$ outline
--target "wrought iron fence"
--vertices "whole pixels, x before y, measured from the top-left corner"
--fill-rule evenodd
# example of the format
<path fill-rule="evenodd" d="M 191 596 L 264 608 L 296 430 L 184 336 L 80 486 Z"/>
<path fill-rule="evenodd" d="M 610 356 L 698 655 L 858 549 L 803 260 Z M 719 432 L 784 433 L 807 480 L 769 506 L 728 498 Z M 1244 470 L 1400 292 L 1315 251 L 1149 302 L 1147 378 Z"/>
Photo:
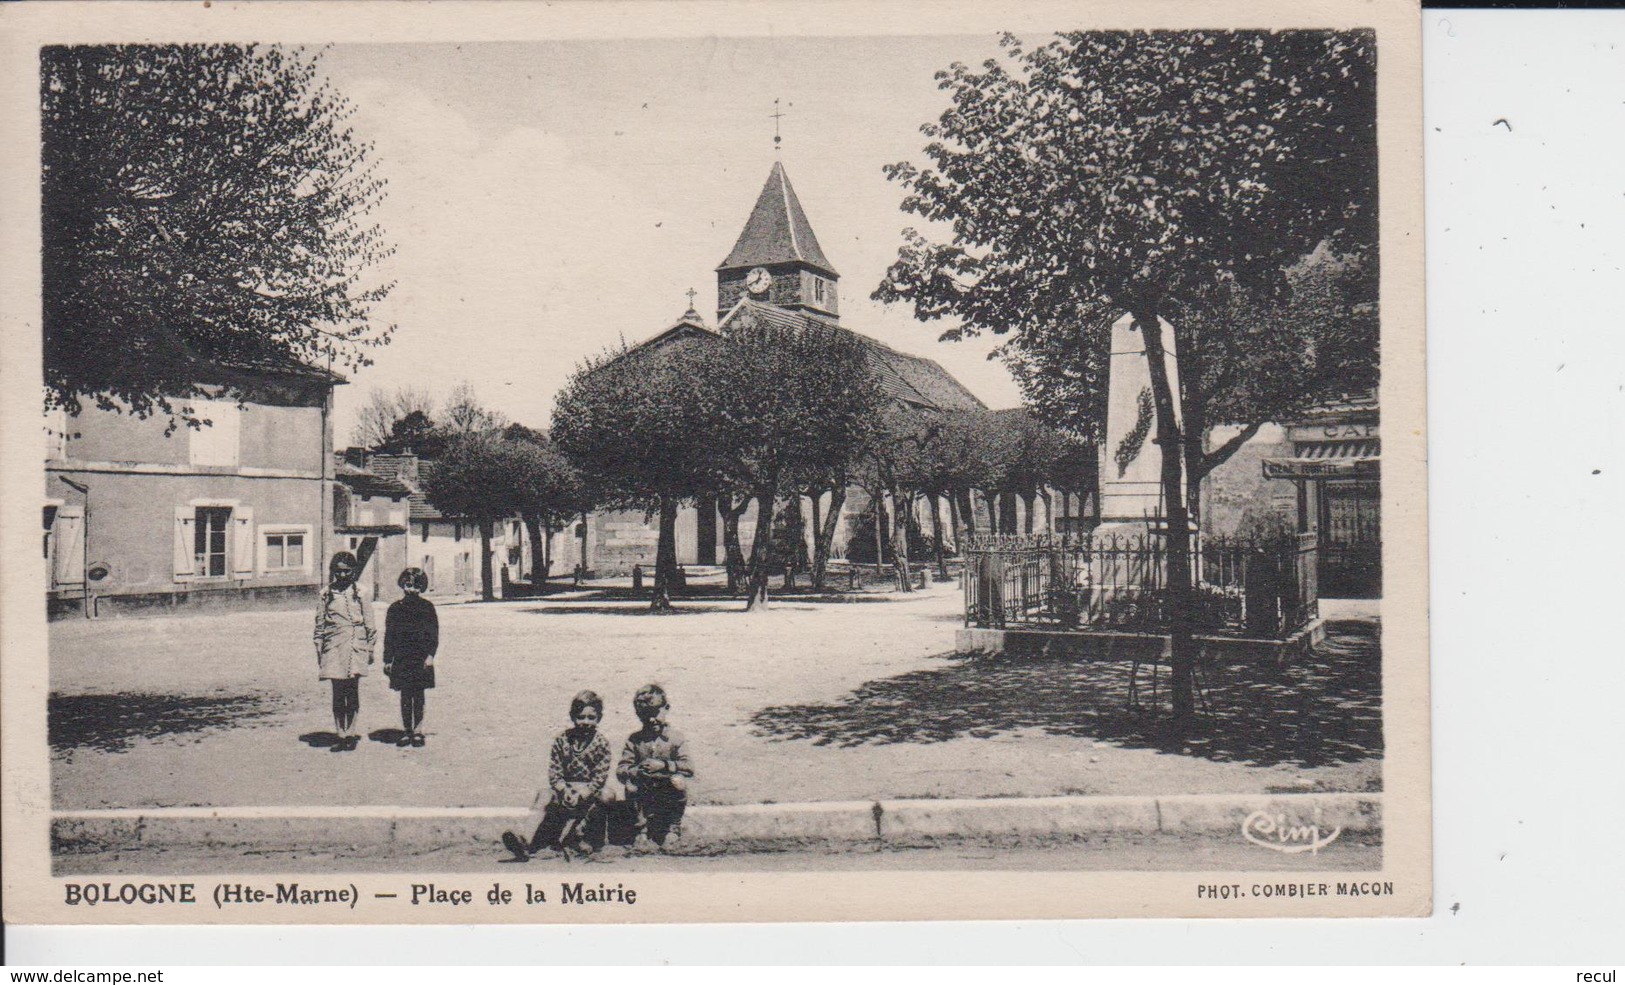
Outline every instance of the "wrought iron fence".
<path fill-rule="evenodd" d="M 967 545 L 963 581 L 966 624 L 986 628 L 1033 628 L 1165 632 L 1170 625 L 1166 537 L 1153 534 L 1111 535 L 1031 534 L 973 536 Z M 1260 538 L 1192 536 L 1192 609 L 1186 616 L 1196 632 L 1283 637 L 1308 624 L 1317 613 L 1316 542 L 1313 534 Z"/>

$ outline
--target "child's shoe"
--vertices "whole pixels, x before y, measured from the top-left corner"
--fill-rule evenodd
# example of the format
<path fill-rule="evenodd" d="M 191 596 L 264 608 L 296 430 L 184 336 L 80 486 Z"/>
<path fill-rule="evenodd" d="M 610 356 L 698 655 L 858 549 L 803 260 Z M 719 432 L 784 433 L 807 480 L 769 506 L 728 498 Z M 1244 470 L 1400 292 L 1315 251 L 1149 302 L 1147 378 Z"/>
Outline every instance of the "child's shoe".
<path fill-rule="evenodd" d="M 503 845 L 514 857 L 518 862 L 528 862 L 531 856 L 528 847 L 518 835 L 511 831 L 505 831 L 502 836 Z"/>

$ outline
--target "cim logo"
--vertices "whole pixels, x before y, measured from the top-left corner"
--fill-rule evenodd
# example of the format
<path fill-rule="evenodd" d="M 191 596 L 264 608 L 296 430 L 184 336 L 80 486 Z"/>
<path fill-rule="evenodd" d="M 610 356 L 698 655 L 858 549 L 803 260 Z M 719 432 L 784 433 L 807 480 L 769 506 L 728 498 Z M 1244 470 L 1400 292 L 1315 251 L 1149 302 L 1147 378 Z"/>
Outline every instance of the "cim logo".
<path fill-rule="evenodd" d="M 1296 854 L 1306 852 L 1317 855 L 1319 850 L 1333 842 L 1341 833 L 1340 826 L 1324 834 L 1318 825 L 1289 825 L 1284 814 L 1272 814 L 1262 811 L 1256 811 L 1248 816 L 1242 823 L 1241 833 L 1246 840 L 1260 847 L 1286 854 Z"/>

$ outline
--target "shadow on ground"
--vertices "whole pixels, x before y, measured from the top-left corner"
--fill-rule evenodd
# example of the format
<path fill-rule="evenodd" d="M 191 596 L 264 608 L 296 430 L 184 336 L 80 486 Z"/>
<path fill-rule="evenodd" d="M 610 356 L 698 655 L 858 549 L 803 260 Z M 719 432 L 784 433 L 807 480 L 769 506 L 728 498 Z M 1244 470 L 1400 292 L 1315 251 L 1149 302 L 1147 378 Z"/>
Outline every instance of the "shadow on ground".
<path fill-rule="evenodd" d="M 1125 662 L 1074 662 L 1051 660 L 1004 662 L 954 657 L 947 666 L 869 682 L 836 704 L 773 706 L 751 716 L 752 731 L 765 737 L 849 746 L 871 743 L 928 743 L 1036 728 L 1055 735 L 1087 737 L 1128 747 L 1181 752 L 1217 761 L 1313 767 L 1364 760 L 1381 755 L 1381 655 L 1377 626 L 1337 623 L 1310 660 L 1283 669 L 1264 664 L 1219 664 L 1206 669 L 1208 709 L 1181 745 L 1167 732 L 1167 668 L 1152 704 L 1149 669 L 1141 667 L 1141 711 L 1128 707 L 1129 664 Z"/>
<path fill-rule="evenodd" d="M 138 738 L 152 739 L 240 725 L 244 720 L 270 715 L 275 708 L 267 697 L 255 694 L 215 697 L 197 697 L 159 694 L 90 694 L 86 695 L 52 695 L 48 702 L 48 741 L 54 752 L 85 748 L 111 752 L 124 752 Z"/>

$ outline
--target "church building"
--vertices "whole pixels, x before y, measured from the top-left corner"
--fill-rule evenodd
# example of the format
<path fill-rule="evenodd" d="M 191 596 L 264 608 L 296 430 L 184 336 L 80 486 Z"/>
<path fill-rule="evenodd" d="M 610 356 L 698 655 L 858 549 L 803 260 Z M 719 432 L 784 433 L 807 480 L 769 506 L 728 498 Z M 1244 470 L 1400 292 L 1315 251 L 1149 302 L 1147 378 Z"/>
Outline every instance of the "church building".
<path fill-rule="evenodd" d="M 823 251 L 782 164 L 776 161 L 734 247 L 717 268 L 717 327 L 712 329 L 692 307 L 672 326 L 634 347 L 627 355 L 696 338 L 717 337 L 737 319 L 753 319 L 788 328 L 816 325 L 848 332 L 863 344 L 882 387 L 889 398 L 916 408 L 945 411 L 982 409 L 984 404 L 935 361 L 896 350 L 840 324 L 839 274 Z M 579 532 L 583 562 L 595 576 L 625 574 L 635 565 L 653 566 L 658 530 L 641 512 L 605 512 L 594 514 Z M 721 523 L 715 501 L 705 499 L 679 514 L 676 541 L 678 563 L 685 565 L 717 565 L 724 556 Z M 852 488 L 842 511 L 844 519 L 835 537 L 834 554 L 839 558 L 851 536 L 853 519 L 873 510 L 866 494 Z M 755 505 L 740 521 L 740 541 L 748 545 L 755 529 Z M 928 513 L 922 527 L 931 529 Z"/>

